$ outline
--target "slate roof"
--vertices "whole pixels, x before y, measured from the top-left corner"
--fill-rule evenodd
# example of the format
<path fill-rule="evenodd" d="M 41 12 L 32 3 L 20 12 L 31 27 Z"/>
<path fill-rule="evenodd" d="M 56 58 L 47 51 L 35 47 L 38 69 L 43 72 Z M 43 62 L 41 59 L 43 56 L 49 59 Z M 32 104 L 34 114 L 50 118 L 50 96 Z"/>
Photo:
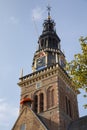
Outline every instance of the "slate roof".
<path fill-rule="evenodd" d="M 87 130 L 87 116 L 86 116 L 79 118 L 79 119 L 72 122 L 70 124 L 68 128 L 68 130 Z"/>

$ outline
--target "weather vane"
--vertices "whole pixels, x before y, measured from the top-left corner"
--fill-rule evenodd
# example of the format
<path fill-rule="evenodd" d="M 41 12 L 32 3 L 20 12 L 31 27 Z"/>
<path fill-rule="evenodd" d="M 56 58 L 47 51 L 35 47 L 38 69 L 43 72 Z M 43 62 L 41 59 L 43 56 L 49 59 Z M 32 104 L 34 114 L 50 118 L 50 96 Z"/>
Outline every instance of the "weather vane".
<path fill-rule="evenodd" d="M 52 18 L 51 17 L 50 14 L 51 8 L 48 4 L 47 8 L 48 14 L 48 19 Z"/>

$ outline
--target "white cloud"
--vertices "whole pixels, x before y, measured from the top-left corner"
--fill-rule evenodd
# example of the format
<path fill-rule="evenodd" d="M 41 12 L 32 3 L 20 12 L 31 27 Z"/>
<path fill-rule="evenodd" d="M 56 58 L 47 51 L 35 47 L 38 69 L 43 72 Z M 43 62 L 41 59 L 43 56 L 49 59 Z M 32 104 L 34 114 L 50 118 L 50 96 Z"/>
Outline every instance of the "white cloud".
<path fill-rule="evenodd" d="M 1 103 L 6 100 L 3 98 L 3 100 L 1 97 L 0 102 Z"/>
<path fill-rule="evenodd" d="M 10 126 L 12 119 L 13 121 L 15 117 L 16 119 L 18 115 L 18 108 L 14 107 L 12 104 L 8 104 L 5 99 L 0 99 L 0 127 L 3 127 L 1 126 L 5 127 L 9 127 L 9 124 Z"/>
<path fill-rule="evenodd" d="M 18 24 L 18 22 L 19 22 L 17 18 L 13 16 L 12 15 L 9 19 L 8 23 L 14 24 Z"/>
<path fill-rule="evenodd" d="M 36 21 L 38 21 L 42 19 L 43 17 L 44 10 L 39 7 L 38 7 L 32 10 L 32 18 Z"/>

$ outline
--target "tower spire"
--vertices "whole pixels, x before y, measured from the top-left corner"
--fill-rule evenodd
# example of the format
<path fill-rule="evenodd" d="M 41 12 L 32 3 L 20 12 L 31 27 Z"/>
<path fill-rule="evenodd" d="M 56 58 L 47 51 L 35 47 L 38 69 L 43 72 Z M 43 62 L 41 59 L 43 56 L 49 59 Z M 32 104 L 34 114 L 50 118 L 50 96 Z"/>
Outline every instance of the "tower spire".
<path fill-rule="evenodd" d="M 51 9 L 50 5 L 47 6 L 48 16 L 49 21 L 51 18 L 50 14 L 51 10 Z"/>

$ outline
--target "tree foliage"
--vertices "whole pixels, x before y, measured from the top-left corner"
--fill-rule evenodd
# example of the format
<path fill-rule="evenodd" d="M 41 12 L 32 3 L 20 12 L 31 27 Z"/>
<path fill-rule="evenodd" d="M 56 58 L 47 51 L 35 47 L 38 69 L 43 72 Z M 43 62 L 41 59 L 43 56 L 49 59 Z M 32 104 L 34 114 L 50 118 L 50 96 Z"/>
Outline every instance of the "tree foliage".
<path fill-rule="evenodd" d="M 73 60 L 69 63 L 67 63 L 66 68 L 66 69 L 68 73 L 75 83 L 77 87 L 76 89 L 81 88 L 85 89 L 86 93 L 87 91 L 87 37 L 83 38 L 82 36 L 79 40 L 80 42 L 82 52 L 78 54 L 75 54 L 74 56 L 74 60 Z"/>
<path fill-rule="evenodd" d="M 69 75 L 72 79 L 76 85 L 76 88 L 74 89 L 78 89 L 81 88 L 85 90 L 86 93 L 87 91 L 87 37 L 83 38 L 82 36 L 79 40 L 80 42 L 82 52 L 78 54 L 75 54 L 74 56 L 74 60 L 73 60 L 69 63 L 67 63 L 66 68 L 67 71 Z M 84 108 L 87 108 L 87 104 L 86 105 L 85 103 Z M 87 98 L 87 94 L 83 96 L 85 97 L 86 98 Z"/>

